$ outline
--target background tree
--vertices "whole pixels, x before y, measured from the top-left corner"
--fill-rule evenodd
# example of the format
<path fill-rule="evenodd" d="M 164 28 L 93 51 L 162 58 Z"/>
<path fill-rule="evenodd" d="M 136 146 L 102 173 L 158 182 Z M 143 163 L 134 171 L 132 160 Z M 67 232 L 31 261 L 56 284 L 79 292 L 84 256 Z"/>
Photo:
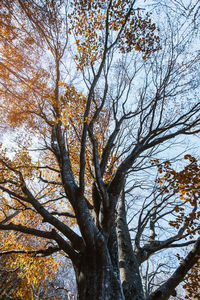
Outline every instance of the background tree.
<path fill-rule="evenodd" d="M 1 219 L 0 228 L 5 235 L 1 247 L 24 252 L 47 255 L 62 251 L 71 259 L 75 272 L 79 299 L 166 299 L 175 294 L 175 289 L 192 267 L 197 263 L 200 250 L 200 241 L 195 235 L 193 240 L 188 242 L 184 240 L 189 234 L 185 234 L 186 221 L 163 239 L 162 231 L 170 225 L 164 218 L 180 211 L 181 200 L 174 192 L 161 189 L 157 183 L 150 195 L 141 195 L 138 203 L 126 198 L 127 194 L 133 192 L 135 186 L 127 183 L 141 174 L 140 170 L 147 167 L 169 141 L 181 135 L 191 135 L 199 132 L 200 119 L 199 102 L 197 98 L 199 53 L 195 48 L 191 59 L 191 45 L 195 42 L 190 30 L 184 27 L 185 18 L 179 20 L 183 22 L 173 28 L 171 17 L 176 18 L 176 12 L 167 15 L 165 24 L 160 24 L 160 34 L 145 6 L 137 8 L 137 1 L 38 1 L 4 0 L 1 5 L 1 16 L 2 24 L 0 45 L 1 87 L 1 103 L 2 127 L 7 129 L 18 128 L 20 135 L 14 142 L 12 155 L 2 144 L 0 161 L 1 169 L 0 183 L 1 197 Z M 152 255 L 162 250 L 177 247 L 181 248 L 194 243 L 192 249 L 166 281 L 148 292 L 143 288 L 140 267 Z M 125 202 L 130 203 L 136 211 L 137 226 L 132 230 L 136 235 L 130 236 Z M 8 231 L 17 231 L 16 240 L 5 237 Z"/>

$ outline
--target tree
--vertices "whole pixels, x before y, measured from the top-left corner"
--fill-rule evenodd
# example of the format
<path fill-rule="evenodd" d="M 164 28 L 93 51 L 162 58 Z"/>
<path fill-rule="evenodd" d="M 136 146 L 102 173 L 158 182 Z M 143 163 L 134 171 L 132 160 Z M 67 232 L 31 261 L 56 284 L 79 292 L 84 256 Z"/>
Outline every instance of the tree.
<path fill-rule="evenodd" d="M 135 185 L 128 184 L 134 173 L 140 175 L 138 170 L 149 167 L 149 163 L 167 142 L 183 135 L 192 135 L 199 132 L 200 119 L 199 104 L 196 94 L 198 87 L 197 73 L 200 55 L 195 49 L 192 58 L 189 47 L 194 40 L 183 27 L 185 20 L 183 15 L 179 27 L 173 28 L 169 12 L 159 30 L 146 10 L 136 7 L 136 1 L 64 1 L 16 0 L 10 1 L 4 0 L 1 4 L 0 60 L 1 74 L 1 104 L 2 128 L 10 130 L 17 127 L 20 134 L 13 145 L 15 153 L 11 155 L 2 144 L 0 163 L 1 216 L 0 229 L 3 235 L 2 247 L 14 251 L 47 255 L 63 252 L 71 259 L 75 272 L 79 299 L 133 299 L 164 300 L 175 294 L 175 289 L 197 262 L 200 251 L 200 241 L 195 235 L 191 241 L 185 242 L 185 223 L 164 240 L 157 239 L 158 231 L 157 226 L 166 216 L 180 213 L 181 199 L 177 196 L 174 205 L 174 192 L 163 191 L 157 182 L 149 196 L 141 195 L 138 207 L 126 196 L 133 192 Z M 191 250 L 167 280 L 149 293 L 144 292 L 140 270 L 142 264 L 163 249 L 193 245 Z M 129 230 L 126 204 L 133 203 L 138 223 L 132 230 L 135 235 L 131 235 Z M 16 240 L 9 246 L 8 232 L 14 232 Z M 170 226 L 164 220 L 162 226 Z M 21 245 L 20 239 L 26 242 Z"/>

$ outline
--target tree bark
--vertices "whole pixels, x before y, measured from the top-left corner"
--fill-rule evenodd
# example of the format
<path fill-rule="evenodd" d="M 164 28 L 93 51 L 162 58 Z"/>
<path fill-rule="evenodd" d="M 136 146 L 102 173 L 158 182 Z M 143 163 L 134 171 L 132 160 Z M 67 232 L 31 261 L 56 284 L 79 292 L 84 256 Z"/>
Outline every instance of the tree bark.
<path fill-rule="evenodd" d="M 185 276 L 194 265 L 198 262 L 200 254 L 200 238 L 198 238 L 195 244 L 191 250 L 188 254 L 185 259 L 183 259 L 178 267 L 175 271 L 169 278 L 169 279 L 164 282 L 161 286 L 148 297 L 147 300 L 167 300 L 169 299 L 171 295 L 175 295 L 176 293 L 175 288 L 183 281 Z"/>
<path fill-rule="evenodd" d="M 126 218 L 125 203 L 124 193 L 123 191 L 119 200 L 118 211 L 117 221 L 118 235 L 119 259 L 120 275 L 124 294 L 126 300 L 144 300 L 144 295 L 142 283 L 139 270 L 139 266 L 137 261 L 136 256 L 133 251 L 131 240 Z"/>
<path fill-rule="evenodd" d="M 116 273 L 111 260 L 109 252 L 105 244 L 104 244 L 94 250 L 86 249 L 79 258 L 79 261 L 74 263 L 75 275 L 76 273 L 77 290 L 78 294 L 77 299 L 80 300 L 125 300 L 123 292 L 119 278 Z"/>

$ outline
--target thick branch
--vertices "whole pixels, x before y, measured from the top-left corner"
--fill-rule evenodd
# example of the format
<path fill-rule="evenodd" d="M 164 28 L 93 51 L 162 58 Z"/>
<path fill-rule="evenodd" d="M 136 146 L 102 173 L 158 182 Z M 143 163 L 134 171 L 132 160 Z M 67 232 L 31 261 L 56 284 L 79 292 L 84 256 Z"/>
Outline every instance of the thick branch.
<path fill-rule="evenodd" d="M 59 121 L 52 130 L 52 148 L 55 154 L 59 164 L 61 173 L 61 177 L 64 188 L 67 196 L 72 204 L 73 206 L 75 192 L 78 188 L 75 182 L 74 176 L 72 170 L 71 164 L 68 151 L 67 151 L 63 134 L 61 126 L 63 124 Z"/>
<path fill-rule="evenodd" d="M 77 254 L 76 253 L 72 248 L 68 242 L 66 241 L 53 229 L 50 231 L 44 231 L 32 228 L 26 227 L 28 226 L 23 226 L 19 224 L 18 225 L 11 223 L 10 223 L 6 225 L 0 224 L 0 230 L 11 230 L 24 233 L 43 238 L 54 240 L 57 242 L 60 248 L 61 249 L 68 254 L 71 259 L 73 260 L 77 258 Z"/>
<path fill-rule="evenodd" d="M 120 118 L 122 119 L 118 122 L 117 122 L 115 127 L 107 142 L 107 143 L 103 150 L 102 157 L 100 165 L 102 175 L 104 174 L 109 157 L 109 156 L 114 145 L 115 145 L 114 142 L 120 130 L 120 127 L 124 119 L 125 118 Z"/>
<path fill-rule="evenodd" d="M 50 213 L 53 215 L 62 216 L 64 216 L 72 218 L 76 218 L 77 217 L 73 214 L 69 212 L 59 212 L 55 211 Z"/>
<path fill-rule="evenodd" d="M 25 185 L 22 188 L 22 190 L 27 196 L 30 201 L 30 202 L 39 214 L 44 218 L 44 222 L 48 222 L 49 223 L 59 230 L 61 232 L 71 241 L 74 248 L 79 250 L 82 249 L 83 245 L 83 241 L 81 237 L 68 227 L 67 225 L 60 221 L 47 211 L 32 194 Z"/>
<path fill-rule="evenodd" d="M 97 141 L 94 136 L 92 126 L 90 126 L 89 129 L 89 133 L 90 139 L 92 143 L 93 147 L 93 159 L 95 170 L 96 179 L 98 188 L 99 189 L 103 204 L 104 208 L 107 208 L 109 205 L 109 200 L 107 192 L 104 181 L 103 180 L 101 172 L 100 165 L 99 161 L 100 161 L 98 149 L 98 145 Z"/>
<path fill-rule="evenodd" d="M 173 293 L 175 289 L 184 279 L 184 278 L 191 268 L 198 262 L 200 253 L 200 237 L 196 242 L 193 248 L 186 257 L 180 264 L 179 266 L 169 279 L 147 298 L 147 300 L 168 300 L 169 298 Z"/>
<path fill-rule="evenodd" d="M 23 182 L 23 184 L 21 188 L 26 197 L 23 197 L 8 189 L 1 186 L 0 187 L 3 191 L 8 193 L 9 195 L 13 196 L 17 199 L 21 200 L 25 202 L 31 203 L 31 204 L 40 215 L 44 218 L 44 222 L 48 222 L 56 228 L 66 236 L 72 243 L 74 248 L 79 250 L 82 249 L 83 245 L 83 241 L 81 237 L 77 234 L 65 224 L 56 218 L 43 207 L 40 203 L 33 195 L 27 187 L 23 179 L 22 175 L 21 174 L 21 179 Z"/>
<path fill-rule="evenodd" d="M 10 223 L 6 225 L 2 224 L 0 224 L 0 230 L 12 230 L 28 234 L 48 239 L 54 239 L 54 237 L 52 231 L 44 231 L 32 228 L 26 227 L 28 226 L 23 226 L 19 224 L 18 225 L 11 223 Z"/>

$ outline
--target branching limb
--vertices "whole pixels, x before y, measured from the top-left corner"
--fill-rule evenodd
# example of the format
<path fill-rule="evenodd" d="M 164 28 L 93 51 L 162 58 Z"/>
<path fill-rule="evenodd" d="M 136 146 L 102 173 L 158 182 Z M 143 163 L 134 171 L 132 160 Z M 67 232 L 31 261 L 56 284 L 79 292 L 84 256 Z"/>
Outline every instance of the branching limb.
<path fill-rule="evenodd" d="M 0 252 L 0 256 L 14 254 L 27 254 L 35 256 L 46 257 L 52 255 L 52 254 L 61 250 L 59 247 L 48 247 L 47 249 L 33 250 L 12 250 Z"/>
<path fill-rule="evenodd" d="M 183 281 L 185 276 L 194 265 L 198 262 L 200 253 L 200 239 L 199 237 L 194 246 L 185 259 L 181 262 L 179 266 L 169 279 L 163 284 L 145 300 L 168 300 L 170 296 L 174 293 L 175 288 L 179 285 L 179 283 Z"/>
<path fill-rule="evenodd" d="M 11 230 L 28 234 L 35 236 L 52 240 L 56 241 L 60 248 L 61 249 L 68 254 L 71 259 L 74 260 L 76 257 L 77 259 L 77 254 L 68 242 L 66 241 L 53 229 L 50 231 L 45 231 L 27 227 L 20 224 L 17 225 L 12 223 L 10 223 L 6 225 L 0 224 L 0 230 Z"/>

